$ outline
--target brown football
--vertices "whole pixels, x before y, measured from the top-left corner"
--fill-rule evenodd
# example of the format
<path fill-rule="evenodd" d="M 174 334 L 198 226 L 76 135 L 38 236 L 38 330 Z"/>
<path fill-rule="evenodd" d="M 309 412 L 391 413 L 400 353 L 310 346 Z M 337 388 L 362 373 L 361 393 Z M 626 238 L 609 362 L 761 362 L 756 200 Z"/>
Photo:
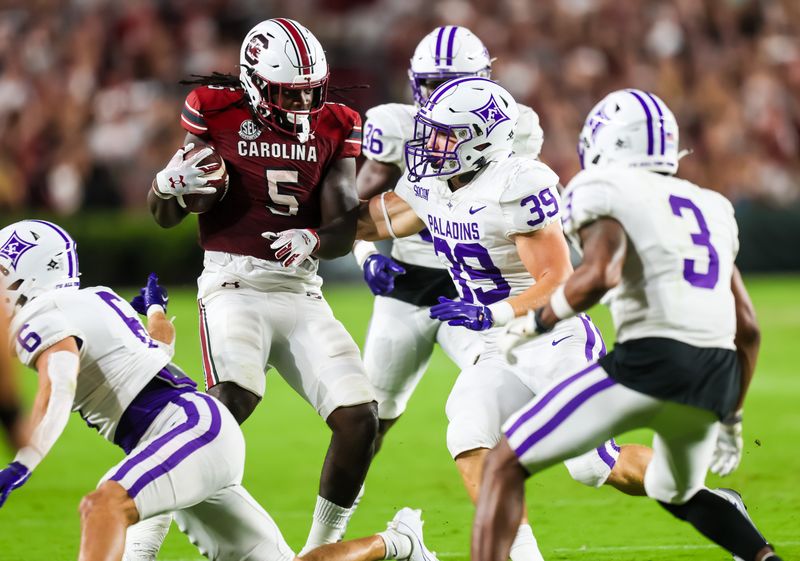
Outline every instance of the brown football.
<path fill-rule="evenodd" d="M 211 146 L 205 145 L 199 145 L 186 152 L 183 157 L 185 161 L 202 150 L 209 147 L 213 152 L 195 165 L 204 170 L 208 179 L 207 185 L 216 188 L 215 192 L 207 194 L 192 194 L 184 195 L 183 198 L 187 210 L 192 213 L 199 214 L 204 213 L 211 209 L 215 204 L 225 196 L 228 187 L 229 179 L 224 161 L 220 155 Z"/>

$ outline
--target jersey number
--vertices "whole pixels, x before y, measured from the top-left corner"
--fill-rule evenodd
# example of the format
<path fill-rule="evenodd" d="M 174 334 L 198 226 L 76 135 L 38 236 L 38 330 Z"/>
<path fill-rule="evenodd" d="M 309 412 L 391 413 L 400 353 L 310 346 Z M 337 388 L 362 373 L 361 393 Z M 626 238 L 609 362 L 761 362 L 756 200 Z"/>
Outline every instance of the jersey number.
<path fill-rule="evenodd" d="M 538 226 L 547 218 L 551 218 L 557 214 L 559 210 L 558 201 L 556 197 L 550 190 L 550 188 L 546 188 L 537 194 L 532 194 L 525 197 L 520 201 L 520 206 L 524 207 L 530 203 L 529 213 L 533 215 L 533 219 L 527 221 L 527 224 L 532 227 Z"/>
<path fill-rule="evenodd" d="M 124 302 L 123 300 L 113 293 L 105 291 L 99 291 L 95 294 L 113 309 L 137 339 L 148 345 L 151 348 L 156 348 L 158 345 L 150 338 L 138 317 L 126 315 L 122 309 L 116 304 Z"/>
<path fill-rule="evenodd" d="M 280 192 L 279 184 L 297 184 L 298 180 L 298 172 L 295 170 L 266 170 L 267 188 L 267 195 L 271 204 L 266 205 L 271 213 L 284 216 L 293 216 L 297 214 L 299 207 L 298 199 L 295 196 Z"/>
<path fill-rule="evenodd" d="M 383 143 L 381 139 L 383 133 L 382 130 L 369 123 L 367 125 L 363 142 L 363 148 L 372 153 L 378 155 L 383 152 Z"/>
<path fill-rule="evenodd" d="M 24 350 L 30 353 L 32 353 L 38 348 L 42 341 L 40 336 L 35 332 L 29 330 L 31 324 L 25 323 L 21 328 L 17 337 L 17 341 Z"/>
<path fill-rule="evenodd" d="M 719 258 L 717 252 L 711 243 L 710 238 L 711 234 L 701 211 L 691 200 L 671 194 L 669 201 L 674 215 L 684 218 L 683 209 L 690 210 L 699 228 L 699 232 L 691 234 L 691 240 L 695 245 L 705 248 L 708 253 L 708 269 L 706 273 L 696 271 L 696 263 L 694 259 L 685 259 L 683 275 L 685 280 L 694 287 L 710 289 L 715 287 L 719 279 Z"/>
<path fill-rule="evenodd" d="M 508 297 L 510 293 L 510 286 L 493 263 L 487 249 L 477 243 L 457 243 L 451 248 L 447 241 L 441 238 L 433 237 L 434 252 L 445 257 L 451 265 L 451 273 L 464 302 L 472 302 L 476 300 L 482 304 L 487 305 L 500 301 Z M 480 288 L 470 289 L 467 280 L 462 273 L 466 273 L 470 280 L 477 282 L 488 279 L 494 283 L 494 289 L 484 291 Z M 477 267 L 471 266 L 467 259 L 472 259 L 477 262 Z"/>

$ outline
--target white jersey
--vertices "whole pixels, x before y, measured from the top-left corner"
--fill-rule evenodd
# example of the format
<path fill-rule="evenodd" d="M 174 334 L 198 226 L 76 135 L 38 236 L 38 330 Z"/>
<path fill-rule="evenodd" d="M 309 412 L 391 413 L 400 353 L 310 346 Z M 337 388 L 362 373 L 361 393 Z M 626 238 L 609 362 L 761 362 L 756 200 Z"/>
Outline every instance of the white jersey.
<path fill-rule="evenodd" d="M 147 383 L 169 362 L 170 358 L 149 336 L 137 314 L 125 300 L 106 287 L 92 287 L 79 290 L 52 290 L 36 298 L 20 309 L 13 319 L 11 330 L 15 352 L 23 364 L 33 368 L 41 353 L 56 343 L 70 336 L 77 338 L 80 349 L 80 367 L 73 407 L 89 425 L 97 429 L 103 437 L 113 442 L 115 430 L 122 414 Z"/>
<path fill-rule="evenodd" d="M 557 190 L 558 176 L 543 163 L 528 157 L 512 156 L 502 161 L 489 163 L 471 183 L 451 193 L 446 181 L 435 178 L 424 178 L 415 184 L 403 177 L 394 192 L 406 201 L 425 223 L 432 237 L 434 250 L 442 265 L 448 269 L 463 301 L 488 305 L 519 293 L 536 283 L 519 257 L 512 235 L 536 231 L 560 219 L 561 204 Z"/>
<path fill-rule="evenodd" d="M 581 171 L 569 184 L 564 194 L 565 208 L 564 228 L 576 247 L 580 247 L 578 232 L 581 227 L 603 216 L 614 218 L 623 226 L 628 238 L 628 250 L 621 283 L 607 297 L 619 341 L 651 337 L 666 337 L 696 346 L 734 349 L 736 321 L 731 281 L 735 257 L 738 251 L 738 230 L 731 203 L 720 194 L 697 186 L 687 181 L 647 171 L 615 166 L 601 169 Z"/>
<path fill-rule="evenodd" d="M 414 129 L 414 118 L 418 109 L 413 105 L 405 104 L 383 104 L 375 107 L 367 111 L 364 127 L 363 154 L 368 158 L 379 162 L 396 166 L 405 174 L 405 142 L 413 137 Z M 402 262 L 441 270 L 442 266 L 431 250 L 432 237 L 427 230 L 418 234 L 394 241 L 391 256 Z M 520 114 L 515 133 L 515 137 L 512 149 L 517 155 L 538 158 L 543 142 L 543 135 L 538 116 L 532 108 L 518 104 Z"/>

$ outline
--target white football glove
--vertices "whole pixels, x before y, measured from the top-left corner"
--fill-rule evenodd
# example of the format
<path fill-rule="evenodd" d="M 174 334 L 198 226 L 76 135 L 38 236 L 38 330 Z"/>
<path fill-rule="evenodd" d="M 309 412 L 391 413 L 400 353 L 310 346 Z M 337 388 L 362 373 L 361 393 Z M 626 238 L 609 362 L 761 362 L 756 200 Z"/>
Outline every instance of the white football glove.
<path fill-rule="evenodd" d="M 211 194 L 217 191 L 216 187 L 206 185 L 210 178 L 206 175 L 220 170 L 215 165 L 213 170 L 208 167 L 200 167 L 196 165 L 214 151 L 210 148 L 205 148 L 185 161 L 183 155 L 194 148 L 194 144 L 190 143 L 178 149 L 164 169 L 156 175 L 155 191 L 156 195 L 163 199 L 176 198 L 178 203 L 183 208 L 187 208 L 182 196 L 189 194 Z"/>
<path fill-rule="evenodd" d="M 536 328 L 535 313 L 531 310 L 524 316 L 514 319 L 503 327 L 501 332 L 497 336 L 496 343 L 506 360 L 510 364 L 516 364 L 517 360 L 513 352 L 514 349 L 525 342 L 541 334 Z"/>
<path fill-rule="evenodd" d="M 283 267 L 291 267 L 295 268 L 307 259 L 318 248 L 320 241 L 318 236 L 313 229 L 290 229 L 278 233 L 272 232 L 263 232 L 262 237 L 273 241 L 269 247 L 276 250 L 275 255 L 276 259 L 282 262 Z"/>
<path fill-rule="evenodd" d="M 726 476 L 733 472 L 738 466 L 740 462 L 743 448 L 742 425 L 741 419 L 732 423 L 720 422 L 716 446 L 715 450 L 713 454 L 710 469 L 711 472 L 721 476 Z"/>

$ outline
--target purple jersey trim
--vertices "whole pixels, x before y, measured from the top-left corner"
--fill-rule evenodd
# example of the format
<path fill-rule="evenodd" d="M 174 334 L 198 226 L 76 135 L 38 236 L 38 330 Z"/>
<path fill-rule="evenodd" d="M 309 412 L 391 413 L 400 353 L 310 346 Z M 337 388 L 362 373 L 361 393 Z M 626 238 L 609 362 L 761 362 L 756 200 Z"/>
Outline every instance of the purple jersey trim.
<path fill-rule="evenodd" d="M 616 463 L 616 459 L 608 452 L 606 448 L 609 444 L 609 442 L 605 442 L 600 446 L 596 449 L 596 451 L 603 462 L 612 470 Z"/>
<path fill-rule="evenodd" d="M 580 314 L 579 317 L 584 327 L 586 333 L 585 354 L 587 361 L 590 361 L 594 359 L 593 351 L 596 341 L 595 334 L 590 321 L 585 314 Z"/>

